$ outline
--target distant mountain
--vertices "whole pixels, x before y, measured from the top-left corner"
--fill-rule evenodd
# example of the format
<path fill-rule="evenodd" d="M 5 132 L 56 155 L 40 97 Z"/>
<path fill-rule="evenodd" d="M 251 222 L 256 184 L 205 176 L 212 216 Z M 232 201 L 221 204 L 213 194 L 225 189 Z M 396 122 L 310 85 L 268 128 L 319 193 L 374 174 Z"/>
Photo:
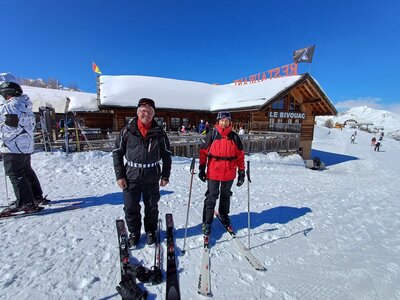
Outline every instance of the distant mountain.
<path fill-rule="evenodd" d="M 5 81 L 10 81 L 18 83 L 21 85 L 36 87 L 46 88 L 53 89 L 72 90 L 73 91 L 81 91 L 78 87 L 74 85 L 75 86 L 66 87 L 61 84 L 61 82 L 56 79 L 48 79 L 46 82 L 44 79 L 40 78 L 36 79 L 22 78 L 17 77 L 12 74 L 8 72 L 6 73 L 0 73 L 0 82 Z"/>
<path fill-rule="evenodd" d="M 5 81 L 9 81 L 19 83 L 21 83 L 20 79 L 15 77 L 13 74 L 9 73 L 0 73 L 0 82 Z"/>
<path fill-rule="evenodd" d="M 364 106 L 359 107 L 355 107 L 348 110 L 340 113 L 334 117 L 330 116 L 326 116 L 316 117 L 317 124 L 323 126 L 327 119 L 332 119 L 334 124 L 338 122 L 343 123 L 348 120 L 355 120 L 359 123 L 371 123 L 374 125 L 368 125 L 369 129 L 380 128 L 384 128 L 383 130 L 385 134 L 391 136 L 396 139 L 400 140 L 400 117 L 393 113 L 384 110 L 380 110 Z"/>

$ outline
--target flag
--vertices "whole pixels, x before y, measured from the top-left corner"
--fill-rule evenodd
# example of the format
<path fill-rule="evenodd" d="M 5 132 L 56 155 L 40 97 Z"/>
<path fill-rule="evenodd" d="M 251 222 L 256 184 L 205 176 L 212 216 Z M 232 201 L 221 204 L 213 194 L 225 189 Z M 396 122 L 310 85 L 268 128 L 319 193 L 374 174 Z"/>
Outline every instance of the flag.
<path fill-rule="evenodd" d="M 94 72 L 98 74 L 102 74 L 102 73 L 97 65 L 93 62 L 92 63 L 92 68 Z"/>
<path fill-rule="evenodd" d="M 298 63 L 306 62 L 307 63 L 311 63 L 312 61 L 313 56 L 315 48 L 315 45 L 314 45 L 294 51 L 293 52 L 293 62 Z"/>

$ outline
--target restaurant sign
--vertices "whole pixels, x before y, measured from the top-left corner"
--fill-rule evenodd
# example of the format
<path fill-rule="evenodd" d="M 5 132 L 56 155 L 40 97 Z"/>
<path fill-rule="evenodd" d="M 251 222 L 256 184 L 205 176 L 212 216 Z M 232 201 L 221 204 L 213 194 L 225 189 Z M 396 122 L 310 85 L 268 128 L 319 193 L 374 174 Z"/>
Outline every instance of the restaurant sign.
<path fill-rule="evenodd" d="M 305 119 L 305 113 L 297 112 L 292 112 L 274 111 L 270 111 L 269 114 L 269 118 L 276 118 L 285 119 L 283 118 L 292 119 Z"/>
<path fill-rule="evenodd" d="M 298 64 L 296 63 L 292 63 L 263 72 L 257 74 L 251 75 L 247 77 L 235 80 L 234 81 L 235 86 L 237 86 L 255 83 L 269 79 L 273 78 L 277 78 L 289 76 L 297 75 Z"/>

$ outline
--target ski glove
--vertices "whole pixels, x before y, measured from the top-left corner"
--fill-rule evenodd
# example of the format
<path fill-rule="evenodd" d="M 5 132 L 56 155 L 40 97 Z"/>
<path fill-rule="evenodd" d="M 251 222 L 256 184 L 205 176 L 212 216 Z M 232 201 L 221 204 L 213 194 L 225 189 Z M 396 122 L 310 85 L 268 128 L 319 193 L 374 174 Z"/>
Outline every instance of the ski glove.
<path fill-rule="evenodd" d="M 121 281 L 119 286 L 115 287 L 123 300 L 139 300 L 146 299 L 147 297 L 147 291 L 142 291 L 136 284 L 130 287 L 128 287 L 128 286 L 125 282 Z"/>
<path fill-rule="evenodd" d="M 235 184 L 239 187 L 243 185 L 245 178 L 245 172 L 244 170 L 240 170 L 238 171 L 238 175 L 237 184 Z"/>
<path fill-rule="evenodd" d="M 200 165 L 199 168 L 199 172 L 198 176 L 201 181 L 206 182 L 206 166 L 204 165 Z"/>
<path fill-rule="evenodd" d="M 6 114 L 5 117 L 5 124 L 11 127 L 15 127 L 16 128 L 18 127 L 19 119 L 17 114 Z"/>

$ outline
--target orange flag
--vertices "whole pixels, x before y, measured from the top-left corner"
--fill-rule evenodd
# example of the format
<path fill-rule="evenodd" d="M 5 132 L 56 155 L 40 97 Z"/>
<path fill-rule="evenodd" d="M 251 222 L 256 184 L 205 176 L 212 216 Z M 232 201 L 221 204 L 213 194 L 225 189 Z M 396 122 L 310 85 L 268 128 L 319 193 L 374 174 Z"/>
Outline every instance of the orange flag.
<path fill-rule="evenodd" d="M 102 74 L 102 73 L 97 65 L 93 62 L 92 63 L 92 68 L 94 72 L 98 74 Z"/>

